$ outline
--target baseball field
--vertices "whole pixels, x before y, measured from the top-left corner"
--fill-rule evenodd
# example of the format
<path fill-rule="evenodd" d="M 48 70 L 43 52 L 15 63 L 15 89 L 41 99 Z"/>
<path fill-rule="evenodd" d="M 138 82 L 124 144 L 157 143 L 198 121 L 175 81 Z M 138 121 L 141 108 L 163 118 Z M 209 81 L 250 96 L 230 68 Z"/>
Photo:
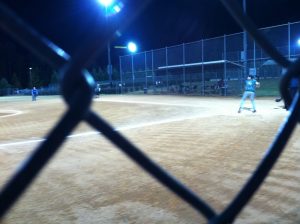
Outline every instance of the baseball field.
<path fill-rule="evenodd" d="M 115 129 L 125 136 L 154 160 L 198 194 L 217 211 L 221 212 L 235 196 L 263 157 L 288 113 L 282 107 L 282 103 L 276 103 L 273 98 L 256 98 L 257 114 L 245 109 L 241 114 L 237 114 L 240 98 L 128 95 L 109 95 L 94 99 L 92 109 L 112 124 Z M 67 139 L 59 151 L 25 193 L 0 223 L 7 224 L 93 223 L 157 223 L 190 224 L 206 223 L 205 218 L 142 170 L 109 141 L 85 123 L 81 123 Z M 0 97 L 0 186 L 3 186 L 8 179 L 44 139 L 47 133 L 54 126 L 66 109 L 66 105 L 59 96 L 42 96 L 33 102 L 30 96 Z M 265 182 L 252 199 L 239 215 L 235 223 L 276 223 L 285 224 L 300 223 L 300 130 L 297 128 L 279 160 Z M 251 107 L 248 100 L 245 107 Z"/>

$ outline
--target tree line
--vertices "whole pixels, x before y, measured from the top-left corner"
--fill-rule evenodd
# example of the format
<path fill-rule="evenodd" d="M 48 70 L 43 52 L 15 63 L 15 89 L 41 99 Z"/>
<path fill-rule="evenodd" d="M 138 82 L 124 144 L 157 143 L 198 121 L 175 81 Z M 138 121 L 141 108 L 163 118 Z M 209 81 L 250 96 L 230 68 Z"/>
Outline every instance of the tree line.
<path fill-rule="evenodd" d="M 0 39 L 0 89 L 9 88 L 19 88 L 17 89 L 32 88 L 33 86 L 40 87 L 46 87 L 52 84 L 59 84 L 59 75 L 58 71 L 54 70 L 49 66 L 38 59 L 25 49 L 5 37 L 1 36 Z M 96 81 L 103 81 L 108 80 L 108 76 L 107 71 L 98 65 L 92 65 L 91 68 L 88 68 L 90 72 L 93 76 Z M 119 80 L 119 73 L 117 69 L 114 69 L 112 76 L 113 80 Z"/>
<path fill-rule="evenodd" d="M 15 88 L 19 89 L 36 87 L 45 87 L 51 84 L 58 84 L 60 79 L 60 77 L 59 72 L 55 70 L 49 71 L 43 69 L 43 68 L 37 66 L 35 67 L 31 67 L 31 69 L 28 68 L 27 76 L 29 76 L 27 78 L 21 77 L 22 75 L 15 72 L 9 77 L 8 78 L 4 77 L 3 76 L 0 80 L 0 87 L 1 89 L 8 88 Z M 91 74 L 97 82 L 106 81 L 108 80 L 108 75 L 106 71 L 100 67 L 96 68 L 92 68 L 90 72 L 91 72 Z M 115 80 L 119 80 L 119 71 L 116 69 L 114 69 L 112 75 L 112 79 Z M 22 81 L 25 80 L 25 83 Z"/>

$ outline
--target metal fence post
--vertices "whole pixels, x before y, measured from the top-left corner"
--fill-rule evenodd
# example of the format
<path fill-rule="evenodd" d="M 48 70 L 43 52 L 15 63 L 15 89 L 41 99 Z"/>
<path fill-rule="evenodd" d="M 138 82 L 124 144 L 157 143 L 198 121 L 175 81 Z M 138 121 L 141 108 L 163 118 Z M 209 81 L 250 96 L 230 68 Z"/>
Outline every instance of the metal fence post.
<path fill-rule="evenodd" d="M 226 44 L 226 36 L 225 34 L 223 38 L 224 42 L 224 80 L 223 78 L 224 83 L 226 82 L 227 78 L 227 59 Z M 222 94 L 223 92 L 225 96 L 227 95 L 227 91 L 226 84 L 225 85 L 221 87 L 221 94 L 224 95 Z M 224 93 L 222 89 L 222 88 L 224 88 Z"/>
<path fill-rule="evenodd" d="M 290 60 L 291 52 L 291 47 L 290 32 L 290 22 L 288 22 L 288 57 Z"/>
<path fill-rule="evenodd" d="M 147 88 L 147 53 L 146 55 L 147 52 L 146 51 L 144 52 L 145 56 L 145 88 Z"/>
<path fill-rule="evenodd" d="M 244 78 L 243 76 L 244 80 L 248 74 L 248 62 L 247 64 L 248 57 L 247 57 L 248 55 L 247 46 L 248 48 L 247 43 L 248 39 L 247 36 L 247 32 L 244 28 L 243 37 L 243 38 L 244 56 L 243 54 L 244 58 Z M 246 4 L 246 0 L 243 0 L 243 8 L 244 14 L 247 14 Z"/>
<path fill-rule="evenodd" d="M 121 56 L 119 56 L 119 60 L 120 72 L 120 83 L 118 85 L 120 92 L 121 95 L 122 93 L 123 80 L 122 67 L 122 63 Z"/>
<path fill-rule="evenodd" d="M 183 80 L 185 84 L 186 80 L 186 76 L 185 61 L 185 44 L 183 43 L 182 47 L 183 45 L 183 50 L 182 48 L 183 52 L 183 59 L 182 57 L 183 61 Z"/>
<path fill-rule="evenodd" d="M 152 71 L 152 85 L 155 86 L 155 79 L 154 75 L 155 77 L 154 68 L 154 57 L 153 50 L 151 51 L 152 63 L 152 69 L 151 67 Z"/>
<path fill-rule="evenodd" d="M 167 81 L 166 79 L 167 83 L 167 92 L 169 89 L 169 84 L 168 69 L 168 47 L 165 48 L 166 54 L 166 77 Z"/>
<path fill-rule="evenodd" d="M 253 45 L 254 50 L 253 55 L 253 65 L 255 73 L 255 75 L 257 75 L 256 66 L 256 43 L 254 39 L 253 43 L 254 47 Z"/>
<path fill-rule="evenodd" d="M 132 86 L 134 92 L 135 85 L 135 81 L 134 66 L 134 61 L 133 54 L 131 54 L 131 60 L 132 74 Z"/>
<path fill-rule="evenodd" d="M 201 68 L 202 72 L 201 70 L 202 78 L 202 95 L 204 96 L 205 83 L 204 82 L 204 51 L 203 47 L 204 49 L 203 38 L 201 41 L 201 60 L 202 64 Z"/>

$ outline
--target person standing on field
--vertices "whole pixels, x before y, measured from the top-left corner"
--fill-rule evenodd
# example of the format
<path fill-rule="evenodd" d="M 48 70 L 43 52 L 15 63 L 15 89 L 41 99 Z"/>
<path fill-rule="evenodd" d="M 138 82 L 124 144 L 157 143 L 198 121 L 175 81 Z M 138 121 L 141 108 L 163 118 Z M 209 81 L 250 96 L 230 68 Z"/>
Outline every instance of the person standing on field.
<path fill-rule="evenodd" d="M 242 97 L 240 104 L 240 106 L 238 110 L 238 113 L 241 113 L 242 110 L 244 105 L 245 100 L 249 97 L 251 101 L 252 105 L 252 112 L 254 113 L 256 112 L 256 108 L 255 101 L 254 102 L 255 97 L 256 87 L 259 87 L 260 85 L 260 83 L 256 81 L 252 75 L 248 75 L 247 80 L 245 82 L 245 90 Z"/>
<path fill-rule="evenodd" d="M 98 98 L 99 98 L 101 90 L 100 84 L 97 84 L 95 90 L 95 97 Z"/>
<path fill-rule="evenodd" d="M 32 101 L 36 101 L 36 99 L 38 95 L 38 91 L 35 86 L 34 88 L 33 86 L 32 92 L 31 90 L 32 96 Z"/>

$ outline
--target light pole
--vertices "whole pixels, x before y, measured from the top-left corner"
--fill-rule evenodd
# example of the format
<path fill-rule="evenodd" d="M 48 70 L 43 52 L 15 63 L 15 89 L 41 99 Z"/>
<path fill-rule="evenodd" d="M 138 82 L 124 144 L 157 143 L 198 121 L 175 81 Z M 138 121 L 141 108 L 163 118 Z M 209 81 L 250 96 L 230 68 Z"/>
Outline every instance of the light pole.
<path fill-rule="evenodd" d="M 135 81 L 134 66 L 134 59 L 133 55 L 134 56 L 133 54 L 137 51 L 137 47 L 135 43 L 131 42 L 129 42 L 127 46 L 128 50 L 132 53 L 131 56 L 132 61 L 131 59 L 132 72 L 132 76 L 133 86 L 133 90 L 134 92 L 135 85 Z"/>
<path fill-rule="evenodd" d="M 107 44 L 108 60 L 107 71 L 109 78 L 109 82 L 111 85 L 112 81 L 112 71 L 111 56 L 110 42 L 109 40 Z"/>
<path fill-rule="evenodd" d="M 111 55 L 110 40 L 108 40 L 107 45 L 108 62 L 107 69 L 108 76 L 110 85 L 112 84 L 112 68 L 111 59 Z M 108 31 L 108 25 L 109 27 L 108 20 L 108 10 L 107 12 L 108 8 L 107 9 L 108 5 L 106 5 L 105 8 L 105 16 L 106 24 L 106 28 Z M 108 3 L 108 4 L 112 4 L 112 1 L 111 1 L 109 2 Z"/>
<path fill-rule="evenodd" d="M 32 72 L 32 67 L 29 67 L 29 77 L 30 81 L 29 79 L 31 87 L 33 87 L 32 82 L 32 77 L 31 70 Z"/>
<path fill-rule="evenodd" d="M 132 85 L 134 89 L 135 74 L 134 73 L 134 61 L 133 54 L 137 52 L 138 48 L 136 44 L 134 42 L 130 41 L 131 42 L 128 42 L 127 46 L 115 46 L 115 48 L 120 49 L 127 49 L 131 54 L 131 62 L 132 78 Z M 120 76 L 122 75 L 121 72 L 121 68 L 120 69 Z M 120 80 L 122 80 L 122 77 L 120 77 Z M 120 66 L 121 66 L 121 62 L 120 61 Z"/>
<path fill-rule="evenodd" d="M 106 25 L 106 29 L 107 31 L 109 26 L 108 19 L 109 15 L 112 14 L 116 14 L 120 12 L 122 7 L 122 4 L 118 3 L 115 3 L 115 0 L 98 0 L 99 3 L 105 7 L 105 15 Z M 112 84 L 112 71 L 111 54 L 111 46 L 110 41 L 108 41 L 107 46 L 108 61 L 107 70 L 109 81 L 110 84 Z"/>

